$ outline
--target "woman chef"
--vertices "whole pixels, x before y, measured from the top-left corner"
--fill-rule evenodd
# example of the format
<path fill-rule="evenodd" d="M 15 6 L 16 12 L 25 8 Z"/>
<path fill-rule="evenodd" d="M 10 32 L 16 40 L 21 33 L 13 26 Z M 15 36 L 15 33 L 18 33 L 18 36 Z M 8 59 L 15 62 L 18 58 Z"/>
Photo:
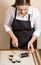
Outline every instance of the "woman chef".
<path fill-rule="evenodd" d="M 40 35 L 40 13 L 38 9 L 30 5 L 30 0 L 16 0 L 15 5 L 13 5 L 7 10 L 6 15 L 5 23 L 4 26 L 7 33 L 8 31 L 8 35 L 9 34 L 11 38 L 10 39 L 10 47 L 11 49 L 16 47 L 23 48 L 28 48 L 28 50 L 32 51 L 37 48 L 37 37 L 41 36 Z"/>

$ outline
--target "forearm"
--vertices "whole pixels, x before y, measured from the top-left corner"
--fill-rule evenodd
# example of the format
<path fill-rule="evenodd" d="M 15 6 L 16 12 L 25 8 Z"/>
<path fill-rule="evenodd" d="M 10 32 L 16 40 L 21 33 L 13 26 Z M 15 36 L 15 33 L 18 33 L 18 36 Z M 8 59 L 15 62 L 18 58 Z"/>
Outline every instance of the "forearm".
<path fill-rule="evenodd" d="M 33 35 L 30 41 L 32 44 L 37 38 L 37 36 Z"/>
<path fill-rule="evenodd" d="M 11 28 L 11 27 L 5 24 L 4 26 L 5 30 L 14 41 L 15 36 L 16 37 Z"/>
<path fill-rule="evenodd" d="M 11 29 L 9 32 L 8 30 L 8 33 L 12 39 L 12 43 L 14 47 L 18 47 L 18 39 L 17 38 L 12 31 Z"/>
<path fill-rule="evenodd" d="M 12 30 L 11 30 L 7 32 L 10 36 L 13 40 L 15 37 L 14 32 L 13 34 Z"/>

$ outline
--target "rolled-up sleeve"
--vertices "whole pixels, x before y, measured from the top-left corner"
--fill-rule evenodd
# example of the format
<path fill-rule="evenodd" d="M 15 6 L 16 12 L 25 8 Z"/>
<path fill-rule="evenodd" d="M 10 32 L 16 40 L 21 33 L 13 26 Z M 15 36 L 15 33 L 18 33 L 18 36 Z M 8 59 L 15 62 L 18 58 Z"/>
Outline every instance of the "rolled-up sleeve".
<path fill-rule="evenodd" d="M 35 15 L 35 30 L 33 34 L 34 35 L 38 37 L 40 36 L 41 28 L 41 15 L 39 11 L 37 11 Z"/>
<path fill-rule="evenodd" d="M 11 16 L 13 15 L 11 14 L 15 14 L 13 12 L 13 8 L 11 7 L 9 7 L 6 12 L 4 25 L 4 28 L 6 32 L 10 31 L 11 29 L 12 18 L 15 18 Z"/>

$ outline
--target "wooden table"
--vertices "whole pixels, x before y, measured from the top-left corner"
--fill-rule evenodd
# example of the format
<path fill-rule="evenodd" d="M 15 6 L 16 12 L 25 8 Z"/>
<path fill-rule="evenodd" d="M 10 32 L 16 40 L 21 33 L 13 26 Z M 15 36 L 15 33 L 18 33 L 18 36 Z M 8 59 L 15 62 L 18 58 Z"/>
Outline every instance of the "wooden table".
<path fill-rule="evenodd" d="M 41 49 L 37 49 L 37 51 L 36 49 L 33 55 L 34 60 L 36 65 L 41 65 Z"/>

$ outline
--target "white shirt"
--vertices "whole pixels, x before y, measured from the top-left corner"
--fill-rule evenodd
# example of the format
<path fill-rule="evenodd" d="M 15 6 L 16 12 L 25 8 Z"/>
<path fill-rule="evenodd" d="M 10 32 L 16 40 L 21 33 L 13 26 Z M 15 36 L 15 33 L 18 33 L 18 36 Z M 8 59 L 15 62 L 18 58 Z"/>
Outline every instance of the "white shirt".
<path fill-rule="evenodd" d="M 41 18 L 40 11 L 36 8 L 32 6 L 29 6 L 29 10 L 27 14 L 23 17 L 23 16 L 19 14 L 18 10 L 17 9 L 16 19 L 21 20 L 28 20 L 28 14 L 30 14 L 31 27 L 33 27 L 31 28 L 35 27 L 35 32 L 34 30 L 33 35 L 37 36 L 38 38 L 40 36 L 41 26 L 40 28 Z M 10 31 L 11 29 L 12 31 L 11 24 L 14 18 L 15 14 L 15 8 L 13 7 L 9 7 L 6 13 L 6 16 L 4 26 L 6 32 Z"/>

